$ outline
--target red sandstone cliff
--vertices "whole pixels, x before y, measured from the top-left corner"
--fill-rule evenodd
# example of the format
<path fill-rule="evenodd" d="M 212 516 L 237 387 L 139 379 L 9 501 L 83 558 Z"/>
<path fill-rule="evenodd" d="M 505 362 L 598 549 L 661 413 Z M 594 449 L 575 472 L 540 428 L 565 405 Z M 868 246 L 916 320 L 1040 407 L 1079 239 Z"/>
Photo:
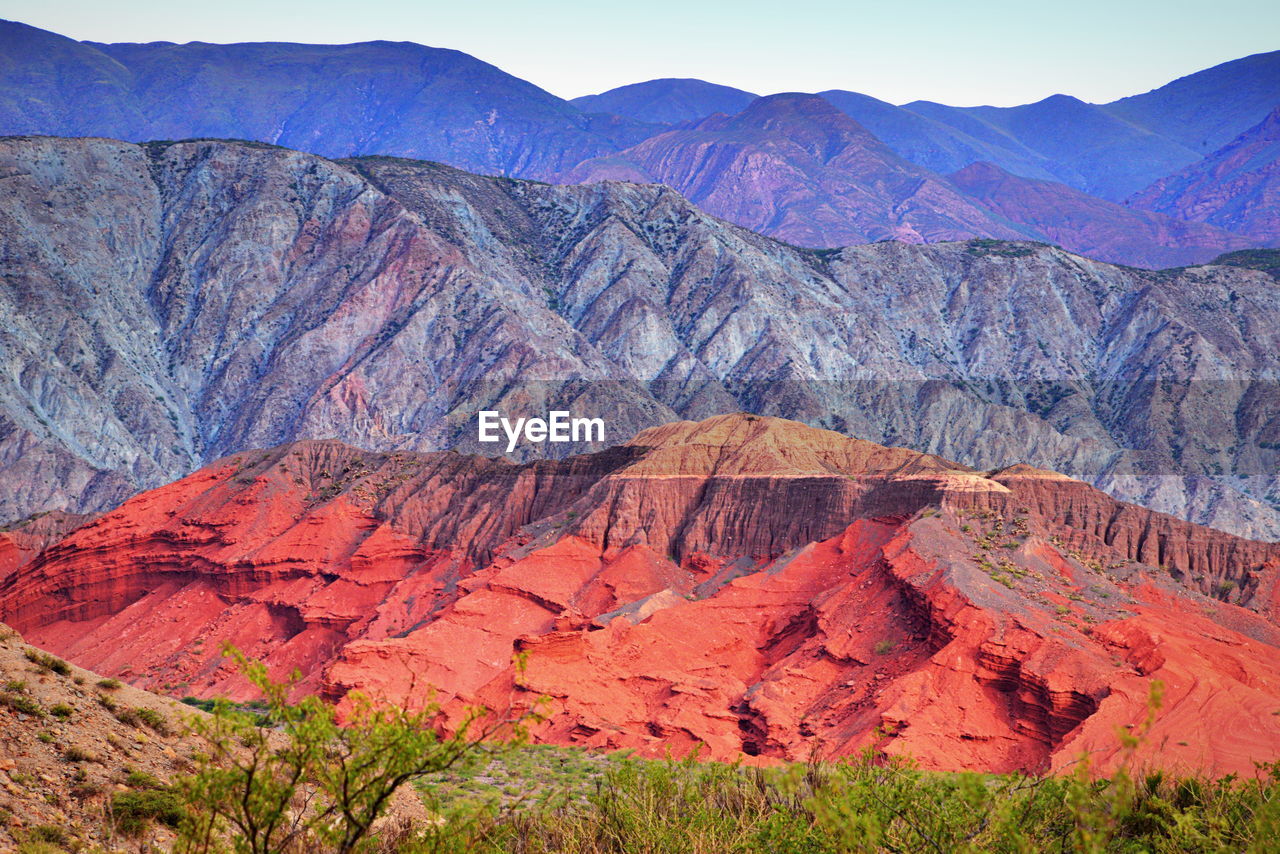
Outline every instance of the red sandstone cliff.
<path fill-rule="evenodd" d="M 546 694 L 553 714 L 536 736 L 547 741 L 663 752 L 705 743 L 714 757 L 804 758 L 815 750 L 840 756 L 869 746 L 941 768 L 1061 769 L 1088 750 L 1103 768 L 1116 757 L 1115 727 L 1141 722 L 1152 679 L 1166 682 L 1166 707 L 1144 748 L 1148 759 L 1189 770 L 1242 771 L 1280 754 L 1280 634 L 1276 585 L 1280 545 L 1246 541 L 1116 501 L 1078 481 L 1020 466 L 988 474 L 904 449 L 887 448 L 777 419 L 738 415 L 652 427 L 626 445 L 599 454 L 523 465 L 455 454 L 368 453 L 334 442 L 304 442 L 232 456 L 174 484 L 138 496 L 53 544 L 0 581 L 0 616 L 38 643 L 87 666 L 175 693 L 243 692 L 218 652 L 225 641 L 305 677 L 301 688 L 340 698 L 353 689 L 414 707 L 436 700 L 451 717 L 476 702 L 494 708 Z M 520 677 L 511 662 L 518 651 L 527 663 Z"/>

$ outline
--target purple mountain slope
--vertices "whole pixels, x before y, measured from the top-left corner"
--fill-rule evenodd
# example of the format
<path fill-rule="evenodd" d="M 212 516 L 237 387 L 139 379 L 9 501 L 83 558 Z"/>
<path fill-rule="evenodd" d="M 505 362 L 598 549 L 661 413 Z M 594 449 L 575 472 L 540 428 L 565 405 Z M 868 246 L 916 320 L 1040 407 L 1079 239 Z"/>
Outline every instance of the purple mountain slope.
<path fill-rule="evenodd" d="M 1133 205 L 1195 222 L 1202 222 L 1229 229 L 1252 238 L 1253 242 L 1271 246 L 1280 245 L 1280 105 L 1261 122 L 1210 156 L 1180 172 L 1159 180 L 1132 198 Z"/>
<path fill-rule="evenodd" d="M 679 78 L 665 78 L 619 87 L 600 94 L 575 98 L 570 102 L 585 112 L 611 114 L 641 122 L 668 125 L 704 118 L 715 113 L 735 114 L 744 109 L 759 96 L 742 90 L 695 79 Z"/>
<path fill-rule="evenodd" d="M 653 129 L 618 117 L 585 115 L 571 104 L 464 53 L 407 43 L 375 42 L 337 46 L 276 43 L 217 45 L 199 43 L 85 44 L 15 22 L 0 22 L 0 133 L 111 137 L 136 141 L 198 137 L 235 138 L 273 143 L 329 156 L 381 153 L 435 160 L 482 173 L 544 177 L 590 157 L 636 142 Z"/>

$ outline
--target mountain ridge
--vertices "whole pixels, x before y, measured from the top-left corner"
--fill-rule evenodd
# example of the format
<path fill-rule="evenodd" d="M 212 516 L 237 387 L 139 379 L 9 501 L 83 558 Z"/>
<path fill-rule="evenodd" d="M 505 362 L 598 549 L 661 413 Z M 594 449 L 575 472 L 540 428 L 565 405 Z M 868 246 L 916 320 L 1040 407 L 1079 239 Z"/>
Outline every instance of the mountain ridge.
<path fill-rule="evenodd" d="M 568 102 L 462 52 L 387 40 L 346 45 L 162 43 L 113 45 L 75 41 L 14 22 L 0 24 L 0 133 L 107 137 L 127 140 L 213 138 L 258 140 L 332 157 L 385 154 L 437 161 L 475 172 L 553 181 L 576 180 L 587 176 L 649 180 L 670 170 L 637 164 L 628 151 L 670 133 L 673 127 L 751 110 L 751 93 L 692 79 L 659 79 Z M 726 198 L 711 207 L 737 222 L 797 242 L 829 249 L 877 234 L 960 237 L 1049 239 L 951 192 L 944 175 L 987 161 L 1021 177 L 1059 182 L 1117 203 L 1171 173 L 1199 162 L 1205 152 L 1177 134 L 1212 118 L 1202 133 L 1243 132 L 1259 120 L 1258 105 L 1280 88 L 1275 55 L 1267 54 L 1226 63 L 1112 105 L 1090 105 L 1066 95 L 1012 108 L 958 108 L 920 102 L 899 107 L 839 89 L 821 93 L 906 162 L 868 175 L 854 162 L 786 159 L 783 193 L 768 189 L 744 208 Z M 1067 247 L 1088 253 L 1096 246 L 1126 247 L 1144 241 L 1149 223 Z M 847 213 L 828 193 L 866 194 L 852 209 L 873 208 L 875 222 L 841 225 Z M 905 223 L 894 203 L 904 198 L 925 219 L 931 206 L 955 224 Z M 1166 254 L 1147 243 L 1110 260 L 1141 266 Z M 787 147 L 786 131 L 761 130 L 754 157 Z M 886 194 L 874 182 L 918 181 L 923 189 L 919 199 L 901 187 Z M 716 178 L 727 186 L 742 181 L 731 170 L 749 167 L 730 157 Z M 1103 214 L 1088 229 L 1121 228 L 1127 219 Z M 1226 237 L 1193 261 L 1204 261 L 1238 244 Z M 713 196 L 673 181 L 696 199 Z M 701 167 L 710 181 L 718 163 Z M 1101 208 L 1087 199 L 1077 211 Z M 1264 230 L 1263 244 L 1280 237 Z"/>
<path fill-rule="evenodd" d="M 714 219 L 665 187 L 616 184 L 557 186 L 476 176 L 443 166 L 385 158 L 335 162 L 283 149 L 220 141 L 151 145 L 43 138 L 0 141 L 7 193 L 0 205 L 4 308 L 15 321 L 0 333 L 0 394 L 7 431 L 0 447 L 8 519 L 45 509 L 100 510 L 241 448 L 325 435 L 381 450 L 475 449 L 476 410 L 608 412 L 613 437 L 672 420 L 742 410 L 778 414 L 990 468 L 1014 458 L 1064 471 L 1154 507 L 1260 536 L 1276 536 L 1280 525 L 1264 502 L 1275 495 L 1271 422 L 1275 289 L 1266 273 L 1217 266 L 1159 273 L 1113 267 L 1042 245 L 982 241 L 924 246 L 886 242 L 825 253 L 798 249 Z M 1239 434 L 1205 422 L 1206 412 L 1235 411 Z M 61 340 L 51 359 L 43 341 Z M 553 445 L 557 454 L 590 449 Z"/>

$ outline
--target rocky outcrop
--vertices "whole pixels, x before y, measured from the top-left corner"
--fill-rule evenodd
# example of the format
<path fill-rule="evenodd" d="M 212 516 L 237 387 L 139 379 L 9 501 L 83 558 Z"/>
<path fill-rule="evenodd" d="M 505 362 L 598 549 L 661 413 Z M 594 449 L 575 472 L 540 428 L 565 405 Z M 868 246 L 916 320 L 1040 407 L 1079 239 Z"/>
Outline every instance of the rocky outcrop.
<path fill-rule="evenodd" d="M 223 642 L 238 645 L 279 671 L 303 670 L 299 691 L 318 690 L 339 701 L 352 691 L 415 708 L 437 701 L 450 721 L 477 703 L 498 711 L 549 696 L 552 714 L 535 736 L 548 742 L 680 752 L 702 743 L 715 758 L 804 759 L 814 750 L 838 756 L 869 748 L 914 756 L 930 767 L 1040 770 L 1069 763 L 1086 745 L 1103 768 L 1119 754 L 1102 734 L 1144 718 L 1150 679 L 1165 679 L 1175 720 L 1211 711 L 1217 722 L 1197 723 L 1195 749 L 1158 748 L 1161 762 L 1191 769 L 1236 770 L 1280 750 L 1270 736 L 1248 743 L 1234 734 L 1268 726 L 1280 682 L 1274 585 L 1280 546 L 1246 542 L 1115 501 L 1077 481 L 1020 466 L 989 474 L 906 449 L 885 447 L 777 419 L 741 414 L 653 427 L 619 448 L 591 455 L 521 464 L 448 453 L 364 452 L 333 442 L 304 442 L 231 457 L 87 523 L 0 582 L 0 616 L 58 654 L 148 687 L 205 695 L 247 691 L 219 653 Z M 1188 580 L 1204 560 L 1237 585 L 1232 595 L 1210 598 Z M 1137 542 L 1159 539 L 1165 567 L 1149 563 Z"/>

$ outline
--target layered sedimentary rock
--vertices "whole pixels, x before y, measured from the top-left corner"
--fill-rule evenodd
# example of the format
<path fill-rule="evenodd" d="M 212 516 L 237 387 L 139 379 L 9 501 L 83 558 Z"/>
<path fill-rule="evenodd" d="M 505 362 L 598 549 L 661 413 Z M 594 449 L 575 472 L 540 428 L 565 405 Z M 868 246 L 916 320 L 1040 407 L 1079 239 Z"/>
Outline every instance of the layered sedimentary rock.
<path fill-rule="evenodd" d="M 1280 537 L 1276 500 L 1280 413 L 1275 383 L 1280 307 L 1273 279 L 1260 272 L 1212 267 L 1160 274 L 1105 265 L 1041 244 L 976 242 L 927 246 L 886 243 L 825 252 L 800 250 L 715 220 L 666 188 L 619 184 L 561 187 L 474 176 L 436 165 L 384 158 L 339 162 L 261 145 L 209 141 L 146 145 L 45 138 L 0 141 L 0 339 L 0 520 L 49 509 L 100 510 L 234 452 L 305 438 L 330 437 L 373 450 L 495 450 L 476 443 L 475 411 L 496 408 L 515 418 L 559 408 L 608 417 L 610 444 L 656 423 L 740 410 L 785 416 L 989 468 L 1018 460 L 1077 476 L 1147 506 L 1255 536 Z M 601 448 L 581 445 L 544 446 L 559 454 Z"/>
<path fill-rule="evenodd" d="M 231 642 L 283 672 L 301 669 L 300 691 L 317 690 L 343 702 L 352 691 L 415 708 L 436 701 L 450 723 L 476 703 L 500 713 L 548 696 L 550 717 L 534 734 L 547 742 L 679 752 L 704 744 L 710 756 L 761 761 L 872 750 L 914 756 L 929 767 L 1039 770 L 1064 767 L 1087 749 L 1099 768 L 1119 760 L 1113 728 L 1143 722 L 1153 679 L 1165 682 L 1164 707 L 1143 754 L 1184 770 L 1245 770 L 1280 753 L 1277 597 L 1280 545 L 1245 541 L 1116 501 L 1078 481 L 1022 466 L 987 473 L 906 449 L 885 447 L 778 419 L 733 415 L 654 427 L 601 454 L 522 464 L 450 453 L 364 452 L 333 442 L 304 442 L 232 456 L 171 485 L 143 494 L 71 533 L 0 582 L 0 616 L 37 642 L 90 667 L 175 693 L 247 695 L 219 650 Z"/>
<path fill-rule="evenodd" d="M 13 524 L 0 528 L 0 578 L 4 577 L 30 561 L 48 546 L 63 538 L 66 534 L 91 520 L 93 516 L 84 514 L 72 514 L 58 511 L 37 514 Z"/>

